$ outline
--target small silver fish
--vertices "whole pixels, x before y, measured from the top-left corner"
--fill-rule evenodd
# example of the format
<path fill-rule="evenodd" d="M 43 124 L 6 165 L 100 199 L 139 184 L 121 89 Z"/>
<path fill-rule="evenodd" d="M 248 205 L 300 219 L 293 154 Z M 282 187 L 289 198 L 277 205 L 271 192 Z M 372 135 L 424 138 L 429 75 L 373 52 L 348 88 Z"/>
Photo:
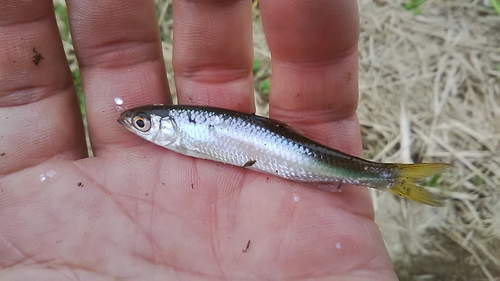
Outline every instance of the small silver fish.
<path fill-rule="evenodd" d="M 343 153 L 314 141 L 302 135 L 285 124 L 272 119 L 220 108 L 201 106 L 171 105 L 150 105 L 131 109 L 122 113 L 118 122 L 137 135 L 153 143 L 184 155 L 230 164 L 296 181 L 312 183 L 328 183 L 361 185 L 382 190 L 387 190 L 418 202 L 434 206 L 442 206 L 443 202 L 427 190 L 417 185 L 416 181 L 441 171 L 450 165 L 443 163 L 407 164 L 377 163 Z"/>

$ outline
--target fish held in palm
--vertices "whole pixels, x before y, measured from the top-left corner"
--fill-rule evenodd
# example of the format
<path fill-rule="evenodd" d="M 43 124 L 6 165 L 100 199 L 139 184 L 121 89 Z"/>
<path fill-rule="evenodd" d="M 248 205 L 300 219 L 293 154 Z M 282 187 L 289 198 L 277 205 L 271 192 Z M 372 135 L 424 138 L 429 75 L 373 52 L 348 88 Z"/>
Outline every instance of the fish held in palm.
<path fill-rule="evenodd" d="M 131 109 L 122 113 L 118 122 L 137 135 L 153 143 L 184 155 L 230 164 L 300 182 L 336 184 L 354 184 L 391 192 L 418 202 L 433 206 L 443 206 L 443 201 L 416 183 L 420 180 L 433 175 L 447 168 L 450 164 L 442 163 L 402 164 L 373 162 L 347 154 L 321 144 L 304 136 L 283 123 L 272 119 L 220 108 L 201 106 L 173 105 L 150 105 Z"/>

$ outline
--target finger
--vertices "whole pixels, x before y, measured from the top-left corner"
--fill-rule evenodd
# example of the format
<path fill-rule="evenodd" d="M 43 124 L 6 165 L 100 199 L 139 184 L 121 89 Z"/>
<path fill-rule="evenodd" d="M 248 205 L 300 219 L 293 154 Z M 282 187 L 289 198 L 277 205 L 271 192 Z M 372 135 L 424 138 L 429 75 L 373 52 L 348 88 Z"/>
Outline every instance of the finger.
<path fill-rule="evenodd" d="M 254 100 L 252 86 L 252 75 L 251 70 L 253 62 L 251 1 L 240 0 L 220 1 L 215 0 L 203 1 L 173 0 L 174 22 L 173 64 L 179 103 L 188 104 L 200 104 L 224 107 L 249 112 L 254 112 Z"/>
<path fill-rule="evenodd" d="M 272 56 L 273 77 L 270 98 L 270 114 L 274 117 L 301 127 L 305 132 L 315 136 L 317 140 L 347 152 L 360 154 L 361 144 L 358 124 L 355 115 L 358 94 L 357 83 L 357 52 L 358 28 L 358 13 L 356 1 L 302 1 L 298 0 L 290 1 L 279 0 L 270 1 L 262 0 L 260 4 L 264 28 Z"/>
<path fill-rule="evenodd" d="M 360 131 L 356 116 L 357 98 L 357 61 L 358 15 L 356 0 L 335 1 L 321 0 L 316 1 L 288 0 L 260 0 L 260 4 L 264 30 L 272 56 L 273 77 L 271 82 L 270 105 L 271 116 L 301 128 L 305 133 L 320 142 L 348 153 L 361 155 Z M 360 251 L 345 259 L 345 263 L 353 265 L 348 271 L 364 272 L 376 264 L 378 270 L 392 268 L 379 233 L 361 232 L 353 236 L 351 231 L 360 226 L 364 229 L 377 230 L 373 220 L 373 210 L 367 188 L 343 187 L 342 192 L 329 197 L 330 205 L 317 205 L 317 211 L 327 210 L 336 216 L 329 221 L 335 226 L 327 233 L 320 233 L 318 237 L 325 235 L 321 241 L 330 241 L 321 246 L 328 251 L 324 260 L 338 260 L 338 247 L 331 242 L 332 232 L 337 237 L 347 236 L 352 237 L 351 243 L 358 246 L 369 244 L 372 248 L 360 247 Z M 325 194 L 317 193 L 318 198 L 324 198 Z"/>
<path fill-rule="evenodd" d="M 116 109 L 115 98 L 121 98 L 124 102 L 123 106 L 130 107 L 154 103 L 165 103 L 170 102 L 170 98 L 162 54 L 155 9 L 153 1 L 117 0 L 101 1 L 79 0 L 69 0 L 67 5 L 75 50 L 80 67 L 85 96 L 90 137 L 94 153 L 98 156 L 104 149 L 137 143 L 135 138 L 130 138 L 130 134 L 117 123 L 119 113 Z"/>
<path fill-rule="evenodd" d="M 361 155 L 361 142 L 359 126 L 356 116 L 357 98 L 357 55 L 358 13 L 356 1 L 330 1 L 326 0 L 316 1 L 302 1 L 298 0 L 288 1 L 279 0 L 269 1 L 260 1 L 263 25 L 272 55 L 272 64 L 273 72 L 270 97 L 270 116 L 300 128 L 305 134 L 322 143 L 350 154 Z M 335 200 L 352 202 L 353 197 L 362 197 L 365 204 L 351 206 L 349 210 L 370 218 L 374 217 L 367 189 L 345 187 L 342 196 L 336 196 Z"/>
<path fill-rule="evenodd" d="M 37 1 L 24 1 L 10 0 L 0 2 L 0 167 L 0 174 L 10 173 L 48 160 L 75 159 L 86 156 L 86 148 L 81 116 L 78 106 L 70 72 L 63 49 L 53 12 L 53 5 L 51 0 Z"/>

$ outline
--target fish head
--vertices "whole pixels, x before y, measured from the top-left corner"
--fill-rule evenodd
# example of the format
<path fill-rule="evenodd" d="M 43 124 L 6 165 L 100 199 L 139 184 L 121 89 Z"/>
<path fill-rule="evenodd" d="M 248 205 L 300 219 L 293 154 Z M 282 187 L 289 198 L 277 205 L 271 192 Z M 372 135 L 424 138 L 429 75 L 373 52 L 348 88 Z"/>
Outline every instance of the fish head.
<path fill-rule="evenodd" d="M 162 111 L 158 111 L 157 109 L 150 107 L 139 107 L 137 108 L 131 109 L 124 112 L 119 117 L 118 122 L 131 132 L 149 141 L 161 146 L 166 147 L 175 142 L 178 136 L 178 128 L 173 118 L 168 115 L 168 112 Z"/>

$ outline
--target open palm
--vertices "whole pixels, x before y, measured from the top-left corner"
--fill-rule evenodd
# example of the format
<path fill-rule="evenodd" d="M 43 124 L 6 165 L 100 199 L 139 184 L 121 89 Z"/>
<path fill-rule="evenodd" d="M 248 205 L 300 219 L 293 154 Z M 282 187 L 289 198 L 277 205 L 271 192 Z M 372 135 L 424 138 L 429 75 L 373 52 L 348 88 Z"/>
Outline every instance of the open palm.
<path fill-rule="evenodd" d="M 170 102 L 162 57 L 153 1 L 118 0 L 100 1 L 67 1 L 75 49 L 82 73 L 90 134 L 95 157 L 88 159 L 76 96 L 54 18 L 51 0 L 29 1 L 8 0 L 0 2 L 0 225 L 0 280 L 122 280 L 201 280 L 205 279 L 250 280 L 281 280 L 307 278 L 350 280 L 388 280 L 396 278 L 374 219 L 369 196 L 364 188 L 345 186 L 342 193 L 332 193 L 236 167 L 178 155 L 136 137 L 118 124 L 114 97 L 121 97 L 127 107 Z M 357 103 L 357 1 L 261 1 L 260 8 L 272 56 L 273 75 L 270 108 L 271 117 L 292 124 L 316 140 L 350 153 L 360 153 L 360 137 L 355 111 Z M 252 84 L 252 25 L 250 1 L 178 1 L 174 2 L 174 65 L 179 102 L 223 107 L 248 112 L 254 111 Z M 42 56 L 32 61 L 37 52 Z"/>

